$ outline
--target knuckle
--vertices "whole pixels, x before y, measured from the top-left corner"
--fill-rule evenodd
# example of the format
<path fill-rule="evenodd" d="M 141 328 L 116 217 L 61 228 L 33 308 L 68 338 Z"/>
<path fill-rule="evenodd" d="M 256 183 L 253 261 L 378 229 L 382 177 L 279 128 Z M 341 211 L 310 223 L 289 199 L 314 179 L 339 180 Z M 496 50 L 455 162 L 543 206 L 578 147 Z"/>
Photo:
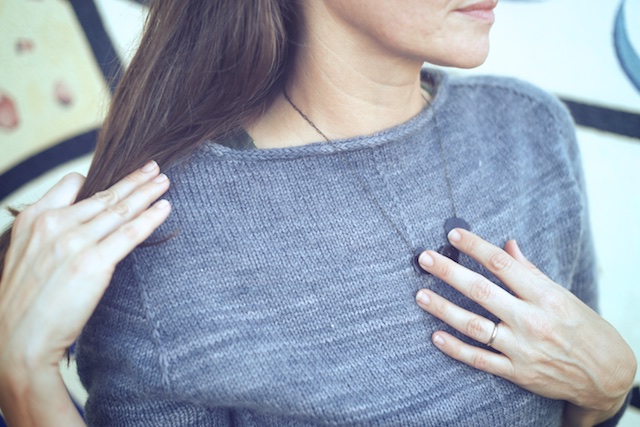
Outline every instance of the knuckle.
<path fill-rule="evenodd" d="M 127 223 L 120 228 L 120 233 L 128 240 L 135 241 L 139 238 L 140 234 L 140 230 L 132 224 L 131 223 Z"/>
<path fill-rule="evenodd" d="M 475 317 L 467 321 L 465 328 L 465 334 L 469 337 L 478 340 L 483 336 L 484 330 L 482 323 L 480 319 Z"/>
<path fill-rule="evenodd" d="M 566 300 L 565 296 L 561 293 L 553 290 L 549 290 L 541 297 L 541 301 L 543 306 L 549 311 L 555 313 L 561 313 L 565 311 L 566 307 Z"/>
<path fill-rule="evenodd" d="M 472 238 L 467 238 L 465 244 L 464 243 L 465 250 L 466 252 L 471 253 L 475 253 L 478 248 L 478 239 L 474 237 L 470 237 Z"/>
<path fill-rule="evenodd" d="M 106 205 L 113 205 L 117 203 L 119 199 L 118 195 L 112 188 L 95 193 L 93 197 L 96 200 Z"/>
<path fill-rule="evenodd" d="M 118 203 L 118 204 L 111 206 L 106 210 L 109 212 L 115 214 L 121 217 L 127 217 L 131 210 L 129 206 L 125 203 Z"/>
<path fill-rule="evenodd" d="M 476 353 L 472 356 L 471 361 L 471 366 L 479 370 L 486 370 L 488 366 L 488 361 L 486 357 L 481 353 Z"/>
<path fill-rule="evenodd" d="M 158 197 L 157 192 L 158 194 L 159 188 L 158 186 L 150 186 L 146 185 L 140 187 L 135 190 L 136 193 L 140 194 L 142 198 L 147 199 L 154 199 Z"/>
<path fill-rule="evenodd" d="M 453 264 L 452 262 L 448 262 L 444 261 L 446 262 L 441 263 L 439 271 L 440 272 L 440 276 L 442 279 L 446 279 L 450 277 L 451 277 L 453 269 Z"/>
<path fill-rule="evenodd" d="M 124 177 L 122 180 L 123 181 L 127 182 L 136 186 L 140 185 L 144 183 L 143 175 L 137 172 L 135 172 Z"/>
<path fill-rule="evenodd" d="M 448 309 L 447 308 L 447 303 L 443 301 L 439 301 L 434 304 L 434 309 L 436 314 L 440 317 L 445 317 L 447 313 Z"/>
<path fill-rule="evenodd" d="M 69 234 L 58 238 L 53 244 L 54 253 L 58 259 L 64 258 L 71 254 L 77 253 L 81 245 L 81 237 L 71 234 Z"/>
<path fill-rule="evenodd" d="M 551 340 L 554 334 L 554 329 L 552 324 L 546 319 L 542 317 L 538 316 L 529 317 L 526 321 L 526 327 L 532 336 L 536 339 L 540 341 L 546 342 Z"/>
<path fill-rule="evenodd" d="M 55 232 L 60 226 L 60 216 L 56 213 L 52 211 L 47 211 L 38 216 L 34 221 L 33 224 L 34 231 L 38 233 L 49 234 Z"/>
<path fill-rule="evenodd" d="M 89 271 L 93 271 L 94 258 L 92 252 L 85 252 L 77 254 L 69 264 L 69 274 L 76 277 L 84 274 Z"/>
<path fill-rule="evenodd" d="M 507 270 L 512 264 L 512 260 L 509 255 L 502 251 L 498 251 L 491 256 L 489 260 L 489 265 L 492 271 L 498 272 Z"/>
<path fill-rule="evenodd" d="M 487 279 L 483 277 L 480 277 L 473 280 L 469 288 L 469 292 L 471 299 L 477 302 L 483 302 L 488 300 L 491 296 L 491 291 L 493 284 Z"/>

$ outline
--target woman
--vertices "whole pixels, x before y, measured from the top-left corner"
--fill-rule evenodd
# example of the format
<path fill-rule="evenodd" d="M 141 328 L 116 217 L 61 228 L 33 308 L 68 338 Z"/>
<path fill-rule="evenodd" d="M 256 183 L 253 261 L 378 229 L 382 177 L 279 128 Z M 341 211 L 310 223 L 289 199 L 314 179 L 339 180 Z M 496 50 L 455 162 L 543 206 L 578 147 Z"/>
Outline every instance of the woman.
<path fill-rule="evenodd" d="M 579 157 L 570 118 L 555 99 L 521 82 L 495 78 L 454 79 L 432 70 L 420 73 L 423 62 L 460 67 L 478 66 L 486 58 L 495 3 L 428 1 L 286 1 L 208 2 L 178 0 L 153 3 L 142 44 L 118 89 L 89 174 L 78 200 L 105 188 L 151 157 L 165 168 L 173 183 L 167 195 L 174 213 L 169 218 L 166 202 L 144 209 L 169 186 L 153 162 L 104 192 L 69 207 L 81 183 L 76 175 L 63 180 L 45 198 L 18 216 L 2 279 L 2 408 L 18 423 L 74 416 L 55 369 L 64 349 L 80 334 L 77 356 L 80 376 L 90 395 L 86 407 L 89 423 L 133 425 L 575 425 L 616 424 L 637 368 L 633 353 L 615 330 L 591 309 L 596 305 L 594 266 Z M 23 259 L 42 257 L 43 271 L 28 271 Z M 74 296 L 63 308 L 79 315 L 61 322 L 55 309 Z M 124 256 L 163 222 L 149 243 Z"/>

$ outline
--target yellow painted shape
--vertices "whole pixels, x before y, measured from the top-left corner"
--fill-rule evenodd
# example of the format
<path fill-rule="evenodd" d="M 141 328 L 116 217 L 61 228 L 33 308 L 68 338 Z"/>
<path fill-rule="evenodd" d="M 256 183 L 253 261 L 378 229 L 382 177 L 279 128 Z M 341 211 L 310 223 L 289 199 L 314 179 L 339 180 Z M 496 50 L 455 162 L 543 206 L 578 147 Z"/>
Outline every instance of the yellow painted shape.
<path fill-rule="evenodd" d="M 0 91 L 8 94 L 16 104 L 20 121 L 18 127 L 10 130 L 0 128 L 0 174 L 35 154 L 71 137 L 99 127 L 105 115 L 111 96 L 101 71 L 96 62 L 89 44 L 69 2 L 61 0 L 19 1 L 11 0 L 0 0 Z M 57 81 L 63 81 L 72 93 L 73 102 L 66 107 L 56 101 L 55 88 Z M 17 53 L 16 42 L 20 39 L 33 40 L 34 46 L 31 52 Z"/>

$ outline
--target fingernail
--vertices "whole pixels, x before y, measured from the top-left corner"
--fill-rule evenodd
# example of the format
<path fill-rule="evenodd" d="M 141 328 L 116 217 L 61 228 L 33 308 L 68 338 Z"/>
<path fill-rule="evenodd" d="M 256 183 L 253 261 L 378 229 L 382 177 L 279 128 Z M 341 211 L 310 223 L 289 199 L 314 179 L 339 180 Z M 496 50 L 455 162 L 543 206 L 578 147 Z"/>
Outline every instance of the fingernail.
<path fill-rule="evenodd" d="M 419 291 L 416 297 L 417 302 L 421 303 L 422 304 L 427 305 L 431 302 L 430 298 L 427 293 L 423 291 Z"/>
<path fill-rule="evenodd" d="M 156 203 L 154 207 L 158 209 L 163 209 L 169 206 L 170 205 L 168 201 L 166 199 L 162 199 Z"/>
<path fill-rule="evenodd" d="M 141 168 L 142 171 L 145 172 L 149 172 L 153 170 L 157 167 L 157 163 L 154 161 L 150 161 Z"/>
<path fill-rule="evenodd" d="M 167 178 L 168 177 L 164 174 L 162 173 L 160 174 L 154 178 L 153 179 L 152 181 L 158 183 L 164 182 Z"/>
<path fill-rule="evenodd" d="M 450 231 L 448 235 L 448 239 L 452 242 L 458 242 L 461 240 L 461 236 L 459 232 L 455 229 L 454 229 Z"/>
<path fill-rule="evenodd" d="M 418 260 L 421 265 L 425 267 L 429 267 L 433 266 L 434 262 L 433 258 L 426 252 L 424 252 L 419 256 L 419 260 Z"/>
<path fill-rule="evenodd" d="M 433 338 L 433 342 L 436 346 L 440 347 L 444 345 L 444 339 L 439 335 L 435 335 Z"/>

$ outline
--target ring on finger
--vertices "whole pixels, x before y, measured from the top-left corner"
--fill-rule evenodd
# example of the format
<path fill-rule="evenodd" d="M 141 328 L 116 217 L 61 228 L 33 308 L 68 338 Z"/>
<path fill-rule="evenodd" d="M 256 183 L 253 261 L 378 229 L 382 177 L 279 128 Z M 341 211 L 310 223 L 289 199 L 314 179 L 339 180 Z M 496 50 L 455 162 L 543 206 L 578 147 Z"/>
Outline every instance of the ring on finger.
<path fill-rule="evenodd" d="M 495 323 L 494 326 L 493 330 L 489 339 L 485 345 L 488 347 L 492 347 L 492 345 L 497 335 L 499 323 Z"/>

